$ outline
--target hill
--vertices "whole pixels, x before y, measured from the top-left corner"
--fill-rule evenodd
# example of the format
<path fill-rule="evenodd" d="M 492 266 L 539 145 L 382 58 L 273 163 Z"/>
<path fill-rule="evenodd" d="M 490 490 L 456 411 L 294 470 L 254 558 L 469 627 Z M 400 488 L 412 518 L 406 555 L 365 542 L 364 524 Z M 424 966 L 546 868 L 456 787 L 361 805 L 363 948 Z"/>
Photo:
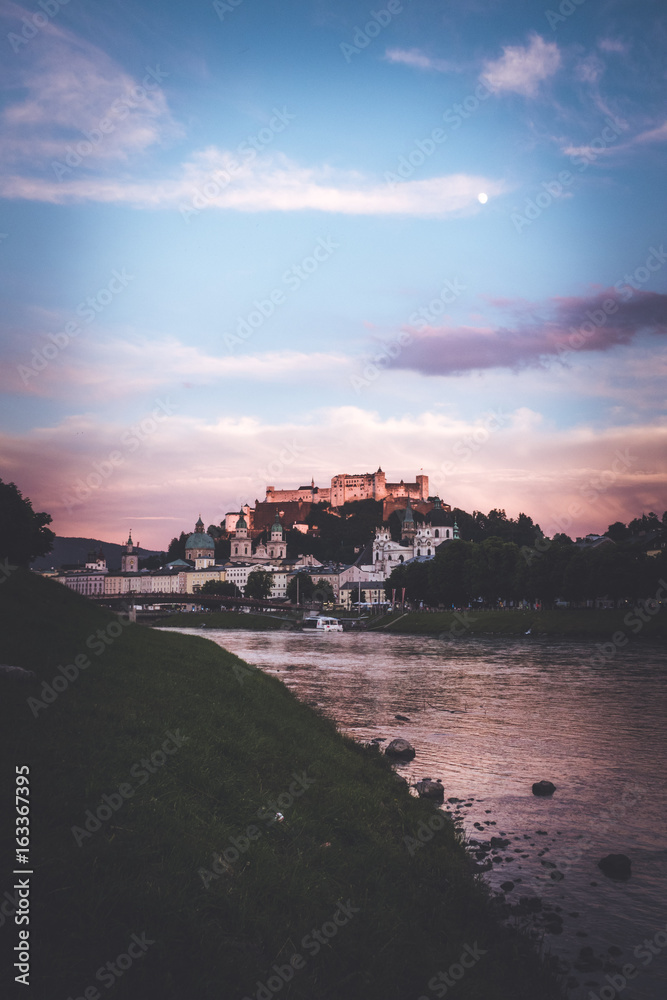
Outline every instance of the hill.
<path fill-rule="evenodd" d="M 33 569 L 40 570 L 53 568 L 57 569 L 65 565 L 74 564 L 85 565 L 89 552 L 103 550 L 107 561 L 108 568 L 113 570 L 120 569 L 123 546 L 118 543 L 105 542 L 98 539 L 75 537 L 64 537 L 56 536 L 53 549 L 50 553 L 35 560 L 32 564 Z M 137 548 L 140 559 L 159 553 L 154 550 Z"/>
<path fill-rule="evenodd" d="M 485 889 L 478 881 L 453 823 L 425 801 L 413 798 L 382 755 L 341 736 L 332 723 L 296 700 L 283 684 L 203 638 L 160 632 L 125 622 L 65 588 L 24 571 L 14 571 L 0 589 L 0 661 L 35 671 L 37 681 L 14 687 L 0 680 L 0 750 L 4 759 L 29 768 L 31 813 L 30 942 L 34 942 L 31 997 L 98 997 L 113 986 L 116 997 L 169 1000 L 235 1000 L 279 996 L 305 1000 L 402 1000 L 428 992 L 428 982 L 466 957 L 456 995 L 463 1000 L 547 1000 L 561 994 L 528 940 L 498 924 Z M 5 827 L 3 848 L 14 852 L 13 834 Z M 17 940 L 18 928 L 8 920 L 3 933 Z"/>

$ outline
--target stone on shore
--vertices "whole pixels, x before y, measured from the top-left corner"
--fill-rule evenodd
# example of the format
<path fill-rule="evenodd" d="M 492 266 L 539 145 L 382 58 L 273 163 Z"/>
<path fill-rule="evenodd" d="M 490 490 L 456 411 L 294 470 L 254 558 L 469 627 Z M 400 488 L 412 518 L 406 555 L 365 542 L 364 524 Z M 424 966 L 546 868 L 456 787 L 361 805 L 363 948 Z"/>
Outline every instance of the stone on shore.
<path fill-rule="evenodd" d="M 631 861 L 625 854 L 610 854 L 601 859 L 598 863 L 598 867 L 602 870 L 603 874 L 613 879 L 622 880 L 628 880 L 631 876 Z"/>
<path fill-rule="evenodd" d="M 532 789 L 533 794 L 537 796 L 551 796 L 556 790 L 556 786 L 551 782 L 547 780 L 542 780 L 534 783 L 533 782 Z"/>
<path fill-rule="evenodd" d="M 385 749 L 385 755 L 399 759 L 411 760 L 415 757 L 416 751 L 408 741 L 400 738 L 396 738 Z"/>

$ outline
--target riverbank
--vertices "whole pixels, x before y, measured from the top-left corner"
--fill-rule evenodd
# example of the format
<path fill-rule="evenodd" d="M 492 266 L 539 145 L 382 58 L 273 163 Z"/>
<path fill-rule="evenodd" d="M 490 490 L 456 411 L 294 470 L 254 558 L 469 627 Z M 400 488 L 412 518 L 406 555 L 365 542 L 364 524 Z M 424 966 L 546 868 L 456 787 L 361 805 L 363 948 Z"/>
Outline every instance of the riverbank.
<path fill-rule="evenodd" d="M 643 609 L 563 609 L 532 611 L 517 610 L 438 612 L 396 612 L 381 616 L 370 617 L 366 620 L 367 630 L 463 639 L 468 635 L 491 635 L 522 636 L 526 634 L 544 637 L 596 638 L 618 642 L 620 632 L 629 641 L 639 636 L 652 639 L 667 638 L 667 612 L 664 608 L 655 615 Z M 269 630 L 296 627 L 293 621 L 259 615 L 233 612 L 209 612 L 205 613 L 179 613 L 159 620 L 159 626 L 171 628 L 199 628 Z M 349 613 L 331 612 L 339 617 L 349 617 Z"/>
<path fill-rule="evenodd" d="M 30 940 L 35 942 L 31 970 L 32 997 L 82 996 L 88 988 L 115 986 L 118 996 L 167 1000 L 280 996 L 310 1000 L 404 1000 L 432 994 L 429 981 L 453 968 L 459 998 L 498 1000 L 558 997 L 559 991 L 526 939 L 498 924 L 486 890 L 474 875 L 454 826 L 425 801 L 414 799 L 380 754 L 342 737 L 332 723 L 295 699 L 282 684 L 205 639 L 130 625 L 53 582 L 15 571 L 0 590 L 0 660 L 36 672 L 36 683 L 3 687 L 0 703 L 0 741 L 6 759 L 30 766 L 32 815 Z M 18 932 L 8 920 L 2 934 Z"/>
<path fill-rule="evenodd" d="M 404 634 L 442 636 L 448 639 L 463 638 L 467 635 L 492 635 L 521 636 L 526 634 L 545 637 L 597 638 L 611 640 L 614 635 L 622 632 L 627 641 L 639 635 L 653 639 L 667 637 L 667 613 L 664 609 L 653 615 L 644 610 L 643 615 L 646 620 L 642 621 L 636 610 L 620 609 L 557 609 L 540 611 L 506 610 L 501 611 L 409 612 L 402 616 L 398 614 L 389 615 L 370 623 L 369 628 Z"/>
<path fill-rule="evenodd" d="M 249 629 L 255 631 L 265 631 L 295 627 L 296 612 L 291 616 L 286 613 L 284 617 L 272 616 L 231 611 L 213 612 L 178 612 L 160 619 L 156 623 L 159 627 L 178 628 L 197 628 L 208 627 L 218 629 Z"/>

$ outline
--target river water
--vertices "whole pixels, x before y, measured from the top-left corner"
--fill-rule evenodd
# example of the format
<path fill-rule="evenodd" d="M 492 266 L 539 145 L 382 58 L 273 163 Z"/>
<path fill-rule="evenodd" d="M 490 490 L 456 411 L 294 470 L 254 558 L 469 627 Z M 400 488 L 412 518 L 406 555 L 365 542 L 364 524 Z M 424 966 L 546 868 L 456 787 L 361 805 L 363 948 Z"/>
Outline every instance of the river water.
<path fill-rule="evenodd" d="M 434 638 L 367 633 L 259 632 L 204 629 L 196 631 L 283 681 L 298 697 L 333 717 L 341 730 L 359 740 L 407 738 L 417 751 L 414 761 L 397 767 L 410 783 L 427 776 L 444 782 L 447 809 L 457 818 L 467 838 L 483 843 L 495 835 L 510 843 L 479 858 L 493 863 L 483 877 L 514 906 L 524 897 L 523 911 L 542 904 L 539 913 L 509 918 L 528 925 L 560 960 L 571 1000 L 610 1000 L 620 993 L 624 1000 L 664 1000 L 667 996 L 667 654 L 663 645 L 642 643 L 618 651 L 613 661 L 602 666 L 591 662 L 596 648 L 589 642 L 493 638 L 444 643 Z M 596 866 L 601 856 L 622 852 L 632 859 L 632 877 L 626 882 L 609 879 Z M 558 789 L 551 799 L 532 796 L 531 784 L 541 778 L 551 780 Z M 634 966 L 624 988 L 623 966 Z"/>

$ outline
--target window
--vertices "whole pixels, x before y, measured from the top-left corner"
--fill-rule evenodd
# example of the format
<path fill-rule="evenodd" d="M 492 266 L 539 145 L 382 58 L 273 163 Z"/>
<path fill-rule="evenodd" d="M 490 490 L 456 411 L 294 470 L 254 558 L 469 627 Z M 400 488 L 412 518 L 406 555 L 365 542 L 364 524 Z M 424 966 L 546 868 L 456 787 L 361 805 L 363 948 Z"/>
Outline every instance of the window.
<path fill-rule="evenodd" d="M 435 537 L 438 538 L 439 538 L 439 529 L 436 528 L 435 531 Z"/>

